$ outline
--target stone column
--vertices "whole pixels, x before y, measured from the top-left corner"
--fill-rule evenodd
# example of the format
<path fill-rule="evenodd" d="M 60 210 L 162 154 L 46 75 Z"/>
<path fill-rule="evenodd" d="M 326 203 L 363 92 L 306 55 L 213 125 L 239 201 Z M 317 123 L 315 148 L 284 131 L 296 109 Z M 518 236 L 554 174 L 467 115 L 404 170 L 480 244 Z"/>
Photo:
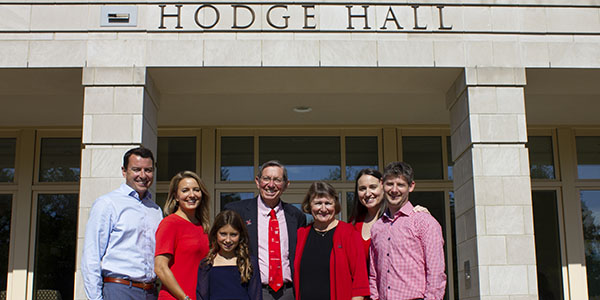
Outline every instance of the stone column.
<path fill-rule="evenodd" d="M 525 70 L 518 68 L 466 68 L 447 93 L 447 106 L 451 113 L 452 155 L 455 162 L 454 177 L 456 224 L 457 261 L 460 299 L 478 299 L 529 300 L 538 299 L 535 250 L 528 154 L 526 147 L 527 135 L 524 96 Z"/>
<path fill-rule="evenodd" d="M 142 145 L 152 150 L 156 159 L 157 137 L 157 113 L 159 96 L 145 68 L 141 67 L 118 67 L 114 68 L 83 68 L 84 101 L 81 166 L 80 195 L 78 223 L 77 248 L 77 268 L 75 278 L 75 299 L 87 299 L 84 291 L 80 263 L 82 248 L 89 211 L 95 199 L 101 195 L 117 188 L 124 180 L 121 172 L 122 160 L 123 155 L 128 149 Z"/>

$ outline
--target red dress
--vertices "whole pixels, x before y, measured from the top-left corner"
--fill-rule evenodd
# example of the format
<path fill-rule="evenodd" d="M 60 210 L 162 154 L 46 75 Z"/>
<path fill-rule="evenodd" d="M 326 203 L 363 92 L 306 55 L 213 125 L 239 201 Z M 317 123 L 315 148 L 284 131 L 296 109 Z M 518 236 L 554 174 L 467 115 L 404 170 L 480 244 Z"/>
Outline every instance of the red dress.
<path fill-rule="evenodd" d="M 371 239 L 364 240 L 364 237 L 363 240 L 363 245 L 365 249 L 365 253 L 368 260 L 369 257 L 369 248 L 371 243 Z M 362 222 L 356 222 L 354 225 L 355 229 L 358 231 L 362 239 L 362 230 L 364 222 L 360 221 Z"/>
<path fill-rule="evenodd" d="M 369 271 L 370 264 L 369 257 L 369 250 L 371 243 L 371 238 L 364 240 L 364 238 L 362 238 L 362 230 L 364 222 L 360 221 L 355 223 L 354 226 L 360 235 L 363 242 L 364 249 L 365 249 L 367 264 L 367 271 Z M 370 300 L 371 298 L 366 296 L 365 300 Z"/>
<path fill-rule="evenodd" d="M 159 225 L 156 234 L 156 250 L 155 255 L 168 254 L 173 255 L 173 259 L 169 262 L 169 267 L 178 283 L 185 293 L 192 299 L 196 299 L 196 289 L 199 265 L 201 260 L 208 254 L 209 248 L 208 236 L 204 232 L 204 228 L 199 224 L 194 224 L 175 214 L 171 214 L 163 219 Z M 175 299 L 164 286 L 159 293 L 158 299 Z"/>

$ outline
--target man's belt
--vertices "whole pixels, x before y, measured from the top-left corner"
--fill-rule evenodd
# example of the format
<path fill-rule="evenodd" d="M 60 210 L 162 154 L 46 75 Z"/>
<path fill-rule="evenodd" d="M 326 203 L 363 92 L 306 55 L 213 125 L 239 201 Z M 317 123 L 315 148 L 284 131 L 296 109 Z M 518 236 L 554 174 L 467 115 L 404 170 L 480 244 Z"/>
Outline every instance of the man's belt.
<path fill-rule="evenodd" d="M 116 283 L 131 286 L 138 288 L 140 288 L 147 291 L 155 288 L 155 284 L 153 283 L 147 283 L 132 281 L 120 278 L 108 277 L 104 277 L 102 282 L 109 283 Z"/>

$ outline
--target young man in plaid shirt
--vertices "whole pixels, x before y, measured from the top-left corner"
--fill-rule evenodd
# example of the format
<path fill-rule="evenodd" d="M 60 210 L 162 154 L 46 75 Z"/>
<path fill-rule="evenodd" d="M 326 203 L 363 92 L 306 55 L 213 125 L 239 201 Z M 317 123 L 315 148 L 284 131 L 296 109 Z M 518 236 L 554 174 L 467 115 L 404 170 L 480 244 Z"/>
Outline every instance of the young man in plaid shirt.
<path fill-rule="evenodd" d="M 442 300 L 445 292 L 446 280 L 444 261 L 443 238 L 440 224 L 429 214 L 415 213 L 409 199 L 409 193 L 413 191 L 415 186 L 413 168 L 404 162 L 394 162 L 387 165 L 384 171 L 383 185 L 388 208 L 384 214 L 373 226 L 371 230 L 372 243 L 370 250 L 370 257 L 371 261 L 369 279 L 371 296 L 372 300 L 411 300 L 415 299 Z"/>

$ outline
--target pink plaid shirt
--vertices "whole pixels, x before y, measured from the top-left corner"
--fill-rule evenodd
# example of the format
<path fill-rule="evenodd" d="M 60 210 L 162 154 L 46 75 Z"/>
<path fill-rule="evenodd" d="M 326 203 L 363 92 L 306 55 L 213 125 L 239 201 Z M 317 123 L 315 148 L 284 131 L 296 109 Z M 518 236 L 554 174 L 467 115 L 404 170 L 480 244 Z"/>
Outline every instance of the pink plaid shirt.
<path fill-rule="evenodd" d="M 383 300 L 398 300 L 422 298 L 429 300 L 442 300 L 445 293 L 446 280 L 442 231 L 440 225 L 430 214 L 413 212 L 413 206 L 409 201 L 390 219 L 388 210 L 371 228 L 370 269 L 369 279 L 371 298 Z"/>

